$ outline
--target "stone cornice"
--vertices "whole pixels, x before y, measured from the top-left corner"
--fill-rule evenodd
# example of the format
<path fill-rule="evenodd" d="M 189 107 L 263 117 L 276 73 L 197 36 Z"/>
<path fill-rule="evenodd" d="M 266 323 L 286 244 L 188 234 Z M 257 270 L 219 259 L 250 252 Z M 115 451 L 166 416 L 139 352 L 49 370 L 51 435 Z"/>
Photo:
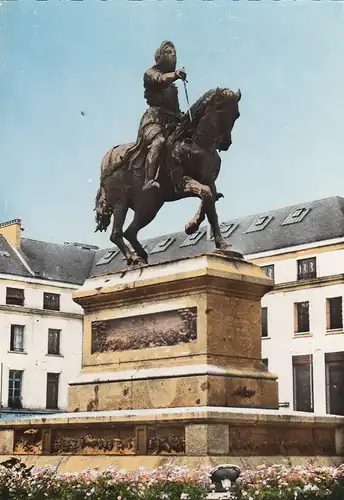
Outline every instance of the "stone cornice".
<path fill-rule="evenodd" d="M 274 288 L 268 293 L 271 294 L 292 291 L 329 286 L 333 285 L 344 284 L 344 274 L 336 274 L 338 275 L 333 275 L 303 280 L 294 281 L 290 282 L 275 284 Z"/>
<path fill-rule="evenodd" d="M 57 311 L 42 309 L 32 308 L 19 306 L 9 305 L 0 305 L 0 311 L 8 313 L 12 313 L 24 315 L 35 315 L 48 316 L 58 318 L 78 319 L 83 320 L 83 314 L 67 312 L 63 311 Z"/>
<path fill-rule="evenodd" d="M 143 268 L 140 273 L 130 279 L 121 281 L 119 273 L 98 279 L 90 280 L 73 295 L 74 301 L 88 311 L 95 311 L 104 307 L 121 306 L 149 300 L 154 296 L 154 300 L 168 298 L 182 293 L 197 294 L 204 292 L 224 293 L 230 295 L 241 296 L 247 298 L 259 298 L 272 289 L 273 280 L 267 278 L 261 269 L 245 261 L 236 261 L 207 255 L 190 260 L 190 267 L 184 265 L 182 269 L 173 264 L 169 272 L 162 270 L 161 274 L 157 265 L 150 268 Z"/>

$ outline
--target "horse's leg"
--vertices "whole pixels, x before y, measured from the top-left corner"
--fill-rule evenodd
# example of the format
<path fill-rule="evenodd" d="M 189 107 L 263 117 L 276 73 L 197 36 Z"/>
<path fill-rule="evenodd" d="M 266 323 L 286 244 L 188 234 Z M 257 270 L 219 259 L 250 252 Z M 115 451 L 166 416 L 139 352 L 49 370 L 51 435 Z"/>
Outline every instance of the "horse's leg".
<path fill-rule="evenodd" d="M 203 201 L 201 201 L 197 212 L 193 218 L 185 225 L 185 233 L 189 235 L 195 233 L 199 228 L 201 224 L 205 219 L 206 215 L 205 213 Z M 217 193 L 216 196 L 216 201 L 223 197 L 223 193 Z M 216 188 L 214 187 L 214 188 L 216 192 Z"/>
<path fill-rule="evenodd" d="M 204 208 L 210 225 L 213 233 L 215 242 L 216 248 L 222 251 L 231 251 L 231 247 L 222 236 L 221 232 L 214 200 L 206 200 L 204 203 Z"/>
<path fill-rule="evenodd" d="M 221 233 L 216 210 L 215 205 L 217 197 L 216 193 L 208 186 L 202 184 L 192 178 L 184 177 L 184 186 L 183 191 L 186 196 L 195 196 L 200 197 L 202 201 L 201 206 L 201 210 L 203 210 L 209 221 L 214 237 L 215 244 L 217 248 L 223 251 L 231 251 L 231 246 L 227 244 Z"/>
<path fill-rule="evenodd" d="M 185 225 L 185 233 L 189 235 L 195 233 L 199 228 L 201 224 L 205 219 L 205 214 L 203 201 L 201 201 L 197 212 L 193 218 Z"/>
<path fill-rule="evenodd" d="M 155 196 L 150 192 L 143 191 L 140 202 L 137 207 L 134 208 L 134 218 L 124 233 L 124 237 L 128 240 L 139 257 L 147 263 L 148 259 L 148 255 L 137 238 L 138 232 L 152 221 L 164 203 L 162 199 L 156 195 Z M 157 190 L 154 191 L 158 194 Z"/>
<path fill-rule="evenodd" d="M 209 223 L 211 227 L 215 242 L 216 248 L 223 252 L 232 254 L 233 257 L 243 258 L 241 254 L 232 250 L 232 246 L 227 243 L 223 236 L 221 232 L 216 209 L 215 204 L 215 199 L 214 195 L 212 200 L 204 200 L 204 209 L 206 213 Z"/>
<path fill-rule="evenodd" d="M 117 202 L 113 207 L 113 224 L 112 231 L 110 237 L 110 241 L 116 245 L 127 260 L 128 265 L 132 264 L 134 257 L 132 253 L 129 248 L 124 241 L 123 236 L 123 226 L 128 210 L 127 200 L 123 199 Z"/>

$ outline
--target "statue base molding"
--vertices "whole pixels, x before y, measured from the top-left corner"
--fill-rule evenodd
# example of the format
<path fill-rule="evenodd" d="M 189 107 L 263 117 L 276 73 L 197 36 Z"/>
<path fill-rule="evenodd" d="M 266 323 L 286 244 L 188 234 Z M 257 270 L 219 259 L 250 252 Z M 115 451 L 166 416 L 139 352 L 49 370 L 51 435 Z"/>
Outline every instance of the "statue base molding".
<path fill-rule="evenodd" d="M 57 414 L 44 418 L 38 417 L 0 423 L 0 446 L 1 460 L 20 455 L 22 460 L 28 465 L 52 465 L 57 467 L 59 472 L 77 472 L 87 468 L 105 469 L 110 466 L 131 470 L 141 467 L 152 468 L 171 463 L 178 466 L 187 466 L 191 468 L 213 467 L 222 463 L 230 463 L 245 467 L 254 467 L 263 461 L 269 464 L 278 464 L 285 460 L 294 464 L 307 464 L 310 460 L 317 465 L 330 465 L 342 463 L 344 454 L 344 417 L 317 417 L 306 415 L 282 414 L 277 410 L 239 409 L 201 406 L 203 407 L 166 408 L 100 412 L 89 412 Z"/>

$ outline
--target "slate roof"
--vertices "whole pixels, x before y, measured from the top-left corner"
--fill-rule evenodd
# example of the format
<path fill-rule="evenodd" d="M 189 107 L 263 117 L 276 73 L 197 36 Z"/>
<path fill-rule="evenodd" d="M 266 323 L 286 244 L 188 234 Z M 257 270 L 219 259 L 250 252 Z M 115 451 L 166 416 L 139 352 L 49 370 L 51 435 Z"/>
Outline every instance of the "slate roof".
<path fill-rule="evenodd" d="M 89 275 L 94 258 L 94 250 L 92 250 L 67 244 L 57 244 L 23 238 L 21 241 L 21 253 L 37 278 L 73 284 L 83 284 Z"/>
<path fill-rule="evenodd" d="M 338 197 L 331 197 L 324 199 L 295 205 L 227 221 L 226 224 L 238 225 L 226 240 L 232 245 L 233 249 L 240 252 L 244 255 L 254 254 L 326 240 L 344 237 L 344 198 Z M 186 247 L 179 246 L 187 238 L 183 231 L 178 233 L 156 237 L 142 242 L 147 245 L 146 251 L 151 251 L 158 242 L 163 240 L 170 236 L 174 237 L 175 241 L 163 252 L 155 254 L 149 256 L 149 262 L 153 264 L 158 262 L 172 260 L 177 258 L 198 255 L 214 250 L 214 243 L 205 235 L 194 245 Z M 108 253 L 111 248 L 97 251 L 93 266 L 91 270 L 91 277 L 118 271 L 124 267 L 124 262 L 120 253 L 107 264 L 96 265 L 104 255 Z M 302 207 L 309 210 L 302 221 L 294 224 L 282 225 L 288 216 Z M 265 215 L 272 219 L 262 231 L 245 233 L 253 222 Z"/>
<path fill-rule="evenodd" d="M 8 244 L 6 239 L 0 234 L 0 273 L 4 274 L 24 276 L 30 276 L 29 272 L 22 262 L 19 257 L 10 245 Z"/>
<path fill-rule="evenodd" d="M 225 224 L 233 224 L 235 228 L 227 239 L 234 249 L 246 255 L 264 252 L 326 240 L 344 237 L 344 198 L 338 197 L 331 197 L 325 199 L 304 203 L 228 221 Z M 69 244 L 58 244 L 22 238 L 20 251 L 21 255 L 33 271 L 36 278 L 73 284 L 82 284 L 88 277 L 101 275 L 117 271 L 126 267 L 125 261 L 119 253 L 112 258 L 108 263 L 97 265 L 102 258 L 107 255 L 112 248 L 97 250 L 79 245 Z M 203 254 L 213 250 L 214 245 L 206 231 L 208 226 L 204 226 L 205 233 L 195 244 L 188 246 L 181 246 L 187 237 L 183 231 L 153 238 L 141 242 L 147 246 L 146 250 L 150 253 L 155 246 L 170 237 L 174 240 L 163 252 L 150 254 L 149 259 L 150 264 Z M 24 276 L 32 276 L 16 253 L 0 234 L 0 273 Z M 282 224 L 289 215 L 299 208 L 308 209 L 305 217 L 299 222 L 287 225 Z M 253 232 L 246 232 L 253 222 L 260 218 L 268 216 L 269 222 L 264 229 Z"/>

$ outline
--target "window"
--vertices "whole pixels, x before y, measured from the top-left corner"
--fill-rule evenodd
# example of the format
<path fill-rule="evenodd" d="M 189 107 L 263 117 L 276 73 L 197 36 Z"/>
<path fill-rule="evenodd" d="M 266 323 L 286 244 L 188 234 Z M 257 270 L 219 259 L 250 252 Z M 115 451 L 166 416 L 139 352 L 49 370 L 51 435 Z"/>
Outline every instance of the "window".
<path fill-rule="evenodd" d="M 175 240 L 175 238 L 174 237 L 170 237 L 166 239 L 161 241 L 152 249 L 150 253 L 153 254 L 162 252 L 166 250 Z"/>
<path fill-rule="evenodd" d="M 297 261 L 297 279 L 300 280 L 316 278 L 316 259 L 315 257 L 313 258 L 303 259 Z"/>
<path fill-rule="evenodd" d="M 57 373 L 47 373 L 47 384 L 46 405 L 46 409 L 57 409 L 58 407 L 58 403 L 59 381 L 59 374 Z"/>
<path fill-rule="evenodd" d="M 310 211 L 310 209 L 302 208 L 300 208 L 295 210 L 291 213 L 288 216 L 282 223 L 282 225 L 287 225 L 296 223 L 301 222 L 304 218 Z"/>
<path fill-rule="evenodd" d="M 49 293 L 44 293 L 43 305 L 43 309 L 59 311 L 60 309 L 60 296 L 59 294 Z"/>
<path fill-rule="evenodd" d="M 310 330 L 309 306 L 309 302 L 300 302 L 295 304 L 295 333 L 308 333 Z"/>
<path fill-rule="evenodd" d="M 268 369 L 269 367 L 269 363 L 268 358 L 263 358 L 262 361 L 266 368 Z"/>
<path fill-rule="evenodd" d="M 328 298 L 326 301 L 326 310 L 327 326 L 327 330 L 343 330 L 342 302 L 342 297 L 336 297 L 332 298 Z"/>
<path fill-rule="evenodd" d="M 223 237 L 229 237 L 238 226 L 238 224 L 230 223 L 224 223 L 220 224 L 220 230 Z"/>
<path fill-rule="evenodd" d="M 306 355 L 304 356 L 293 356 L 293 381 L 294 403 L 294 411 L 313 412 L 313 362 L 312 355 Z"/>
<path fill-rule="evenodd" d="M 274 279 L 274 265 L 272 264 L 264 266 L 261 267 L 261 268 L 265 273 L 268 277 Z"/>
<path fill-rule="evenodd" d="M 335 415 L 344 415 L 344 400 L 343 396 L 344 388 L 344 352 L 337 352 L 333 353 L 326 353 L 325 356 L 326 384 L 326 399 L 327 413 Z"/>
<path fill-rule="evenodd" d="M 9 370 L 9 379 L 8 402 L 8 408 L 18 409 L 22 408 L 21 396 L 22 388 L 22 376 L 23 372 L 16 370 Z"/>
<path fill-rule="evenodd" d="M 6 290 L 6 304 L 11 305 L 24 306 L 24 289 L 22 289 L 7 287 Z"/>
<path fill-rule="evenodd" d="M 238 226 L 238 224 L 232 223 L 221 223 L 220 226 L 220 230 L 221 234 L 224 238 L 228 238 L 234 231 Z M 211 235 L 210 240 L 213 240 L 214 238 L 211 228 L 210 229 Z"/>
<path fill-rule="evenodd" d="M 267 337 L 268 335 L 268 309 L 267 307 L 263 307 L 262 309 L 261 307 L 261 336 L 263 337 Z"/>
<path fill-rule="evenodd" d="M 261 217 L 260 217 L 253 222 L 246 231 L 245 233 L 247 233 L 259 231 L 264 229 L 269 223 L 273 218 L 272 216 L 263 216 Z"/>
<path fill-rule="evenodd" d="M 19 352 L 23 352 L 24 350 L 24 328 L 26 328 L 22 325 L 11 325 L 10 349 L 10 351 Z"/>
<path fill-rule="evenodd" d="M 202 228 L 187 237 L 180 246 L 180 247 L 184 247 L 193 245 L 197 243 L 206 233 L 206 228 Z"/>
<path fill-rule="evenodd" d="M 115 250 L 111 250 L 105 253 L 103 257 L 96 263 L 96 266 L 98 266 L 110 263 L 117 254 L 118 256 L 119 250 L 120 249 L 113 249 Z"/>
<path fill-rule="evenodd" d="M 48 332 L 48 349 L 47 353 L 53 355 L 59 355 L 60 353 L 60 330 L 58 329 L 49 329 Z"/>

